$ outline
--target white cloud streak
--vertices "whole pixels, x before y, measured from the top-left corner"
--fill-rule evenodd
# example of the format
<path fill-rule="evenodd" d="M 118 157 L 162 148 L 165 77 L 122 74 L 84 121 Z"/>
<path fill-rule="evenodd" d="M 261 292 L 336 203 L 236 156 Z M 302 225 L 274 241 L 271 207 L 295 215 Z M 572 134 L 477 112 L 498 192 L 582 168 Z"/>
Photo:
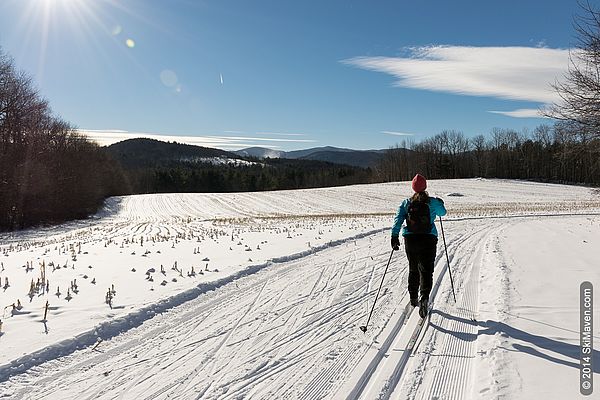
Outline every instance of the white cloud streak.
<path fill-rule="evenodd" d="M 477 47 L 455 46 L 429 46 L 409 49 L 409 57 L 356 57 L 342 62 L 364 69 L 390 74 L 396 78 L 395 86 L 465 95 L 493 97 L 503 99 L 529 101 L 543 103 L 551 103 L 558 100 L 557 95 L 550 85 L 563 76 L 569 66 L 569 50 L 531 47 Z"/>
<path fill-rule="evenodd" d="M 413 133 L 409 133 L 392 131 L 381 131 L 381 133 L 390 135 L 399 136 L 414 136 L 414 134 Z"/>
<path fill-rule="evenodd" d="M 285 139 L 279 138 L 261 138 L 241 136 L 175 136 L 143 132 L 132 132 L 121 130 L 104 130 L 80 129 L 79 132 L 87 137 L 103 146 L 105 146 L 125 140 L 136 138 L 146 138 L 170 142 L 174 141 L 180 143 L 209 147 L 233 150 L 257 146 L 275 149 L 281 148 L 278 144 L 282 142 L 291 143 L 300 143 L 315 142 L 315 140 Z M 276 142 L 270 145 L 269 142 Z"/>
<path fill-rule="evenodd" d="M 263 135 L 280 136 L 306 136 L 305 134 L 301 133 L 283 133 L 265 132 L 258 132 L 255 134 L 259 135 Z"/>
<path fill-rule="evenodd" d="M 316 140 L 308 139 L 294 139 L 272 138 L 253 137 L 239 136 L 209 136 L 208 138 L 222 139 L 231 140 L 248 140 L 261 141 L 284 142 L 309 143 L 317 142 Z"/>
<path fill-rule="evenodd" d="M 516 109 L 518 110 L 506 111 L 488 111 L 488 112 L 507 116 L 517 118 L 546 118 L 542 113 L 541 115 L 540 109 Z"/>

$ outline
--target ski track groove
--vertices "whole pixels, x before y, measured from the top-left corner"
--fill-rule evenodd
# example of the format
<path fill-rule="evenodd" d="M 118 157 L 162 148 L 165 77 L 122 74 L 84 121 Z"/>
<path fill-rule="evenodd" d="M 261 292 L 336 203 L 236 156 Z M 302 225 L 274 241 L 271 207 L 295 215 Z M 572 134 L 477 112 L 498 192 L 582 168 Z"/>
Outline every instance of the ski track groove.
<path fill-rule="evenodd" d="M 233 334 L 239 326 L 243 320 L 247 317 L 250 312 L 256 305 L 265 288 L 269 282 L 268 278 L 260 289 L 253 302 L 249 306 L 245 313 L 242 314 L 241 318 L 237 319 L 235 325 L 229 330 L 227 334 L 208 358 L 211 362 L 211 367 L 208 373 L 208 375 L 212 377 L 214 373 L 216 366 L 216 362 L 217 356 L 224 347 L 229 339 Z M 184 379 L 176 385 L 178 387 L 184 383 L 183 390 L 189 385 L 190 376 L 193 379 L 200 371 L 196 367 L 191 373 L 187 375 Z"/>
<path fill-rule="evenodd" d="M 132 383 L 126 387 L 120 397 L 123 397 L 131 388 L 135 387 L 138 383 L 146 381 L 148 379 L 149 373 L 153 371 L 157 367 L 161 360 L 162 359 L 158 358 L 153 365 L 149 368 L 139 377 L 134 379 Z M 208 313 L 201 318 L 197 318 L 200 320 L 197 323 L 193 324 L 191 329 L 186 333 L 176 345 L 173 351 L 177 351 L 179 347 L 183 341 L 187 340 L 192 333 L 211 315 L 213 311 L 209 311 Z"/>
<path fill-rule="evenodd" d="M 485 233 L 487 229 L 487 223 L 482 226 L 478 226 L 471 231 L 458 236 L 447 242 L 450 264 L 452 267 L 454 258 L 458 251 L 462 251 L 463 246 L 475 241 L 480 233 Z M 399 385 L 405 376 L 412 358 L 407 357 L 411 354 L 406 352 L 407 356 L 402 360 L 402 364 L 395 366 L 391 375 L 387 380 L 391 379 L 377 398 L 388 398 Z M 447 270 L 445 254 L 443 249 L 436 255 L 436 266 L 435 271 L 440 271 L 435 279 L 432 291 L 432 307 L 439 301 L 437 293 L 445 280 L 443 279 Z M 363 384 L 362 389 L 358 390 L 356 386 L 352 393 L 354 393 L 357 389 L 360 394 L 369 385 L 368 381 L 379 374 L 380 370 L 385 367 L 385 360 L 381 359 L 377 367 L 370 371 L 368 377 L 363 377 L 356 385 Z M 456 279 L 456 271 L 453 270 L 453 277 L 455 280 L 455 289 L 458 289 L 461 282 Z M 407 335 L 406 329 L 399 329 L 397 336 Z M 448 298 L 451 296 L 451 291 L 446 290 L 445 297 Z M 424 324 L 421 329 L 427 334 L 427 324 Z M 355 397 L 349 397 L 350 399 L 355 398 L 361 398 L 365 395 L 362 394 Z M 409 321 L 412 314 L 412 310 L 405 320 Z M 409 338 L 417 331 L 413 331 L 408 338 Z M 447 281 L 445 286 L 450 286 Z M 457 290 L 457 297 L 458 299 L 459 290 Z M 389 345 L 394 341 L 390 340 Z M 391 334 L 394 334 L 393 329 Z"/>
<path fill-rule="evenodd" d="M 311 347 L 306 345 L 308 341 L 308 344 L 312 344 L 314 340 L 320 337 L 322 340 L 322 335 L 320 331 L 314 332 L 316 331 L 312 330 L 313 334 L 311 339 L 303 341 L 304 346 L 294 349 L 289 353 L 284 356 L 284 359 L 291 357 L 295 349 L 298 354 L 302 354 L 302 352 L 306 352 L 304 348 L 309 348 Z M 305 297 L 309 300 L 314 299 L 315 289 L 322 278 L 322 277 L 326 269 L 323 269 L 317 280 L 313 286 L 312 286 L 310 294 Z M 331 286 L 332 279 L 328 279 L 327 283 L 320 292 L 321 293 L 325 292 L 326 289 Z M 337 317 L 339 322 L 343 316 Z M 344 273 L 339 274 L 341 279 Z M 333 276 L 338 276 L 337 271 Z M 349 265 L 346 261 L 344 265 Z M 336 284 L 336 287 L 339 287 L 339 284 Z M 354 254 L 352 258 L 356 258 Z M 300 327 L 301 331 L 304 327 Z M 333 300 L 333 296 L 330 298 Z M 253 377 L 256 378 L 256 376 Z"/>
<path fill-rule="evenodd" d="M 434 299 L 435 303 L 441 305 L 433 310 L 429 324 L 421 340 L 427 343 L 426 348 L 411 357 L 412 363 L 408 369 L 412 371 L 411 375 L 404 378 L 410 379 L 404 387 L 400 388 L 399 398 L 416 399 L 428 399 L 432 398 L 449 399 L 459 399 L 470 398 L 469 387 L 474 378 L 472 362 L 475 356 L 475 341 L 477 333 L 476 324 L 467 324 L 442 317 L 436 310 L 469 319 L 477 317 L 478 274 L 483 252 L 483 246 L 477 246 L 477 251 L 462 253 L 456 245 L 450 258 L 458 303 L 454 304 L 451 291 L 446 291 Z M 498 224 L 490 222 L 485 227 L 470 235 L 470 242 L 486 243 Z M 456 264 L 467 268 L 457 273 Z M 459 338 L 454 335 L 462 335 L 471 341 Z"/>
<path fill-rule="evenodd" d="M 283 358 L 284 359 L 289 358 L 293 356 L 294 352 L 299 352 L 304 351 L 304 348 L 310 348 L 313 342 L 323 336 L 321 331 L 325 328 L 326 324 L 321 321 L 320 325 L 313 328 L 309 331 L 307 336 L 307 330 L 314 321 L 310 320 L 300 326 L 296 330 L 298 337 L 304 336 L 308 338 L 303 341 L 304 346 L 299 346 L 290 350 L 282 357 L 279 352 L 275 359 Z M 326 269 L 322 269 L 322 273 L 317 280 L 312 286 L 309 295 L 305 297 L 307 305 L 309 300 L 314 300 L 315 290 L 318 287 L 323 275 L 326 271 Z M 328 290 L 327 290 L 332 284 L 333 277 L 337 276 L 341 279 L 344 275 L 334 270 L 334 275 L 328 278 L 322 289 L 317 292 L 327 294 Z M 302 312 L 296 314 L 300 314 L 305 312 L 306 307 L 302 307 Z M 322 313 L 327 310 L 318 310 L 317 313 Z M 293 343 L 293 339 L 288 342 Z M 279 347 L 283 350 L 283 345 Z M 319 350 L 319 345 L 315 347 Z M 296 323 L 292 324 L 295 328 Z M 338 317 L 338 321 L 342 318 Z M 348 263 L 346 260 L 346 266 Z M 340 285 L 336 285 L 337 288 Z"/>
<path fill-rule="evenodd" d="M 476 324 L 467 324 L 456 321 L 440 320 L 440 326 L 458 334 L 464 335 L 471 340 L 462 340 L 453 335 L 444 335 L 441 339 L 442 344 L 440 352 L 451 356 L 446 364 L 452 368 L 437 368 L 432 383 L 424 388 L 423 397 L 438 397 L 447 396 L 452 399 L 459 399 L 468 397 L 467 384 L 472 380 L 471 363 L 475 356 L 475 338 L 477 330 Z M 458 302 L 453 313 L 461 317 L 468 319 L 476 318 L 476 312 L 478 301 L 478 276 L 482 253 L 480 246 L 475 254 L 459 259 L 460 265 L 469 265 L 470 269 L 467 274 L 461 274 L 462 298 L 456 298 Z M 441 385 L 438 379 L 454 383 L 449 385 Z M 486 235 L 485 241 L 489 235 Z"/>

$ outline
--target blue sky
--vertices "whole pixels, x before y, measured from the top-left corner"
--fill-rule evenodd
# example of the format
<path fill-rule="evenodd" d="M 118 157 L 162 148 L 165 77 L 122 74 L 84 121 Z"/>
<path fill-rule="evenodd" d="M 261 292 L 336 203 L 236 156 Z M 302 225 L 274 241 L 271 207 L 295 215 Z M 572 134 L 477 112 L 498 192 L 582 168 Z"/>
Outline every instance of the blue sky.
<path fill-rule="evenodd" d="M 574 45 L 573 15 L 579 11 L 576 1 L 399 1 L 173 0 L 0 0 L 0 47 L 14 58 L 18 67 L 30 73 L 56 113 L 104 143 L 142 134 L 225 149 L 259 146 L 288 150 L 328 145 L 361 149 L 387 148 L 405 139 L 418 141 L 447 129 L 461 130 L 467 137 L 490 133 L 492 128 L 530 129 L 549 120 L 536 117 L 536 109 L 557 99 L 549 86 L 568 67 L 568 49 Z"/>

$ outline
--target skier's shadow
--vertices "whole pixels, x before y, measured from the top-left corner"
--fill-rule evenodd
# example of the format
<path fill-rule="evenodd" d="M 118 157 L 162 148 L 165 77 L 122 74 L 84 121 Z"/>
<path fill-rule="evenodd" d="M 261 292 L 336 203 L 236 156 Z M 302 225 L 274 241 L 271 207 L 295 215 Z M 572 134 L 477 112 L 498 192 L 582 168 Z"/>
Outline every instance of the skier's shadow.
<path fill-rule="evenodd" d="M 565 360 L 543 353 L 532 347 L 516 343 L 512 343 L 512 348 L 516 351 L 529 354 L 556 363 L 579 369 L 580 346 L 541 336 L 529 333 L 506 324 L 502 322 L 492 320 L 482 321 L 476 321 L 453 315 L 437 310 L 433 310 L 431 314 L 437 314 L 446 319 L 452 320 L 469 325 L 480 327 L 478 333 L 474 334 L 450 330 L 440 326 L 430 321 L 430 326 L 439 331 L 453 336 L 465 341 L 475 341 L 479 335 L 493 335 L 497 334 L 530 343 L 536 347 L 550 351 L 575 360 L 575 362 Z M 600 373 L 600 352 L 593 349 L 592 352 L 594 373 Z"/>

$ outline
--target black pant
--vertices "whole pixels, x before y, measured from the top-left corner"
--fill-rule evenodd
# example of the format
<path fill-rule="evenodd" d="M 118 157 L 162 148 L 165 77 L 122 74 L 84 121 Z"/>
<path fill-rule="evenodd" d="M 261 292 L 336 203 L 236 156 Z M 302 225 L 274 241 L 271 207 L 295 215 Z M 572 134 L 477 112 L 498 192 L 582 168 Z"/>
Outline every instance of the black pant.
<path fill-rule="evenodd" d="M 409 234 L 404 237 L 405 249 L 409 263 L 408 290 L 411 298 L 417 298 L 417 293 L 420 287 L 421 298 L 428 299 L 432 288 L 434 267 L 437 247 L 437 236 L 429 234 Z"/>

